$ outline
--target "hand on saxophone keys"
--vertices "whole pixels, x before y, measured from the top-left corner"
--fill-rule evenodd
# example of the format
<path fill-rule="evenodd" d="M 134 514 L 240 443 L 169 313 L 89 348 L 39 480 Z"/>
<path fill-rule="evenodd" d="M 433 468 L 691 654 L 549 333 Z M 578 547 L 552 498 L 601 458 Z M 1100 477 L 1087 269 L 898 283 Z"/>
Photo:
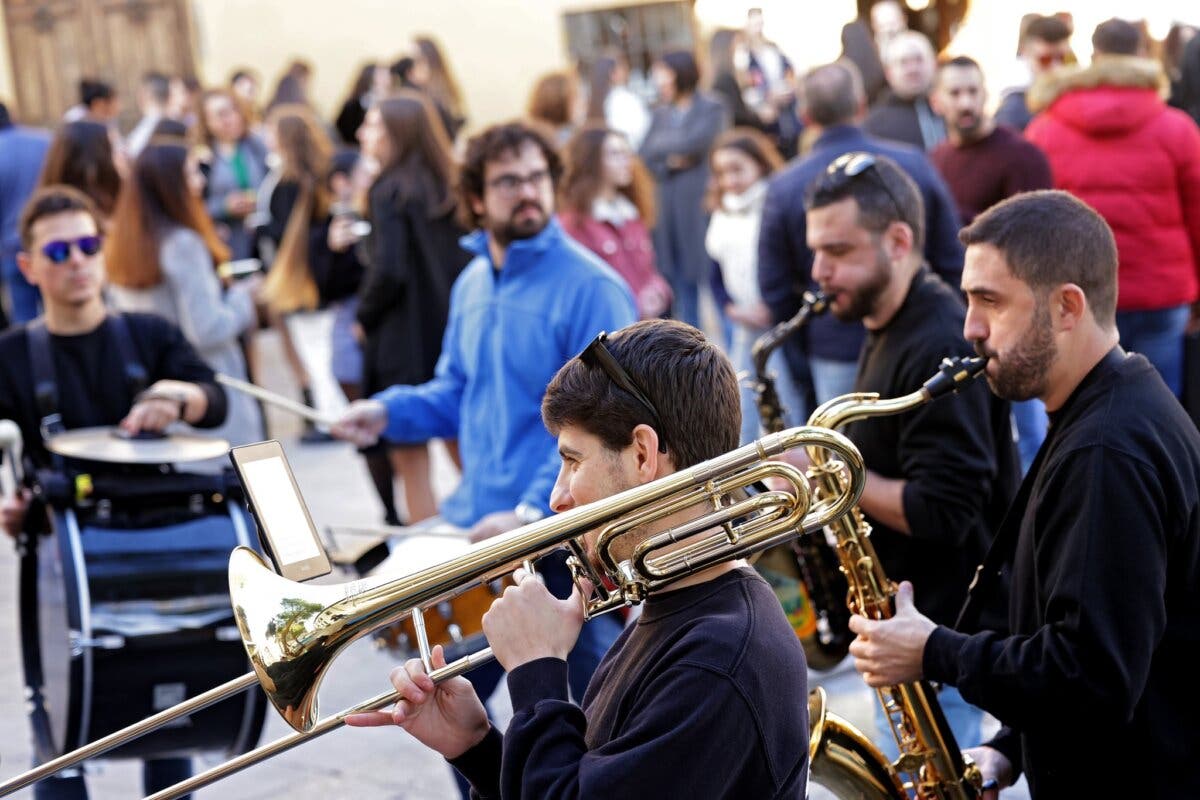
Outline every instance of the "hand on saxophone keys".
<path fill-rule="evenodd" d="M 390 711 L 377 711 L 350 715 L 345 718 L 346 724 L 353 727 L 399 726 L 425 745 L 448 759 L 456 758 L 482 741 L 491 728 L 486 711 L 470 682 L 462 676 L 447 679 L 435 685 L 427 673 L 420 659 L 412 659 L 393 669 L 389 677 L 394 689 L 403 696 Z M 447 666 L 442 645 L 435 645 L 432 651 L 432 665 L 435 670 Z"/>
<path fill-rule="evenodd" d="M 871 620 L 858 614 L 851 616 L 849 629 L 858 636 L 849 646 L 849 651 L 855 660 L 855 666 L 870 687 L 878 688 L 919 681 L 923 676 L 923 656 L 925 645 L 937 624 L 916 610 L 912 583 L 905 581 L 900 584 L 895 597 L 895 614 L 888 620 Z"/>
<path fill-rule="evenodd" d="M 980 746 L 964 750 L 964 755 L 970 758 L 979 769 L 983 777 L 982 790 L 979 800 L 997 800 L 1001 789 L 1011 786 L 1013 782 L 1013 767 L 1009 759 L 996 749 L 986 746 Z"/>

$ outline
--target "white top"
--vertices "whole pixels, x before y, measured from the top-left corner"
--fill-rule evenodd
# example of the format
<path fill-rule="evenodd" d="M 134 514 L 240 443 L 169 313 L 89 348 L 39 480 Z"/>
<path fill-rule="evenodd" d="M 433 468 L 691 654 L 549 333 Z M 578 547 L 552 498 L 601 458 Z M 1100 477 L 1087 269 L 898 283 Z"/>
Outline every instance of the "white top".
<path fill-rule="evenodd" d="M 712 213 L 705 241 L 706 251 L 719 265 L 725 287 L 734 303 L 740 306 L 752 306 L 761 302 L 757 271 L 759 228 L 767 189 L 766 180 L 759 180 L 741 195 L 724 194 L 721 199 L 721 206 Z"/>
<path fill-rule="evenodd" d="M 605 100 L 604 107 L 605 118 L 608 127 L 626 136 L 635 152 L 639 149 L 651 123 L 651 115 L 641 98 L 625 86 L 613 86 Z"/>

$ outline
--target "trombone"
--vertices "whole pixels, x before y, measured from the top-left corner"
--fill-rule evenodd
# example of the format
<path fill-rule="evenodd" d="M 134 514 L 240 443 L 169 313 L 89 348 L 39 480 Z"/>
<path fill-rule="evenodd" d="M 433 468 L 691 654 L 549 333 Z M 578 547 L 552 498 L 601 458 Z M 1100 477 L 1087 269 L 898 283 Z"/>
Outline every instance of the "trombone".
<path fill-rule="evenodd" d="M 413 620 L 420 656 L 435 684 L 493 659 L 490 647 L 468 654 L 435 671 L 423 623 L 425 610 L 475 584 L 491 581 L 564 546 L 573 552 L 567 563 L 582 590 L 585 578 L 593 587 L 586 601 L 587 618 L 642 601 L 648 593 L 723 561 L 742 558 L 833 522 L 856 507 L 866 480 L 859 450 L 841 434 L 824 428 L 797 427 L 769 435 L 726 454 L 614 496 L 517 529 L 477 545 L 454 559 L 396 578 L 374 577 L 337 585 L 310 586 L 278 577 L 255 551 L 242 547 L 233 550 L 228 568 L 234 616 L 254 671 L 0 784 L 0 798 L 257 684 L 296 733 L 230 760 L 152 796 L 150 800 L 172 800 L 340 727 L 348 715 L 382 708 L 400 699 L 390 691 L 323 720 L 318 717 L 317 693 L 323 677 L 336 655 L 353 641 L 408 614 Z M 802 470 L 772 458 L 800 446 L 826 450 L 845 465 L 848 477 L 843 495 L 816 499 Z M 613 554 L 613 545 L 646 525 L 700 505 L 709 509 L 698 517 L 647 537 L 624 559 Z M 595 568 L 576 539 L 597 530 Z M 768 478 L 781 479 L 787 487 L 749 494 L 745 490 Z"/>

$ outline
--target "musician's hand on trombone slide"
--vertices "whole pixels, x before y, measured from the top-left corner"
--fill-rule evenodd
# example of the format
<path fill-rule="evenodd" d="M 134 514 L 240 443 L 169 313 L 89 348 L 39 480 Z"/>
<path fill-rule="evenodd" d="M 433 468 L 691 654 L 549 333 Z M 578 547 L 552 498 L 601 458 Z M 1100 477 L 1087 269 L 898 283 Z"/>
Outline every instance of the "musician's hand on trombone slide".
<path fill-rule="evenodd" d="M 399 726 L 423 744 L 448 759 L 456 758 L 483 740 L 491 727 L 486 711 L 470 682 L 462 676 L 452 678 L 435 685 L 425 671 L 420 659 L 412 659 L 392 670 L 390 678 L 395 690 L 403 695 L 391 711 L 380 711 L 349 715 L 345 721 L 351 727 Z M 435 670 L 447 666 L 442 646 L 437 644 L 432 650 L 431 661 Z"/>
<path fill-rule="evenodd" d="M 512 574 L 516 585 L 507 587 L 501 597 L 496 599 L 482 619 L 483 629 L 497 661 L 508 671 L 541 658 L 557 658 L 565 661 L 577 640 L 584 621 L 584 598 L 577 584 L 569 598 L 562 601 L 550 593 L 538 576 L 522 568 Z"/>
<path fill-rule="evenodd" d="M 336 438 L 348 441 L 359 447 L 368 447 L 375 444 L 387 426 L 387 408 L 378 400 L 358 400 L 351 403 L 339 419 L 332 425 L 330 432 Z"/>

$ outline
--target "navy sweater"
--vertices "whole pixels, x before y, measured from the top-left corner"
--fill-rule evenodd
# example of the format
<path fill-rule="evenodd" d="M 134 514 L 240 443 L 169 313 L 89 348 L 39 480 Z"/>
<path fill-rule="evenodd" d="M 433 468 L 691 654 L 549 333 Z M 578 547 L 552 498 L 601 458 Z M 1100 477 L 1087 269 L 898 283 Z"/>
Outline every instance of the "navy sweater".
<path fill-rule="evenodd" d="M 509 799 L 677 797 L 699 800 L 714 798 L 802 798 L 806 794 L 808 737 L 806 667 L 803 652 L 769 586 L 750 568 L 740 568 L 699 585 L 658 594 L 648 600 L 637 623 L 627 627 L 594 674 L 581 710 L 568 701 L 566 662 L 543 658 L 515 669 L 507 676 L 515 714 L 504 737 L 494 730 L 482 743 L 452 763 L 472 782 L 476 797 Z"/>

